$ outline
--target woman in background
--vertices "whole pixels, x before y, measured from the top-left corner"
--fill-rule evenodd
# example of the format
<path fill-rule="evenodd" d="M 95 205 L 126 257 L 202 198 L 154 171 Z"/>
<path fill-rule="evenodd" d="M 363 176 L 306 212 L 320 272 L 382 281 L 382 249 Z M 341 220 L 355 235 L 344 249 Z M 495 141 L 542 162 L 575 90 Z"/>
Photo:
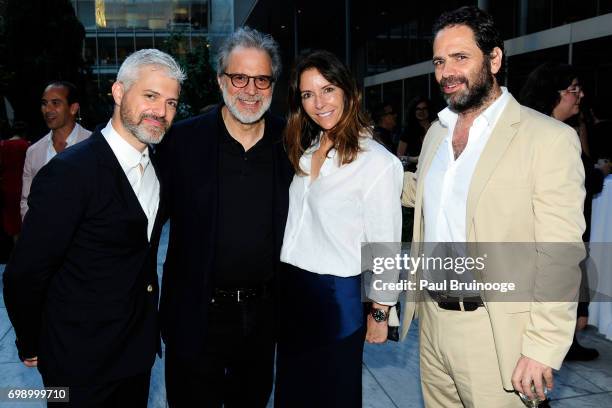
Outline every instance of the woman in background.
<path fill-rule="evenodd" d="M 401 197 L 403 173 L 401 162 L 372 138 L 371 125 L 362 111 L 359 91 L 349 71 L 337 57 L 326 51 L 316 51 L 298 60 L 292 74 L 288 91 L 290 111 L 286 132 L 287 152 L 296 172 L 290 188 L 289 212 L 281 254 L 285 267 L 281 275 L 281 328 L 277 352 L 275 407 L 361 407 L 361 371 L 364 339 L 373 343 L 383 343 L 387 337 L 387 315 L 393 300 L 381 303 L 371 302 L 366 310 L 361 298 L 361 242 L 399 242 L 401 237 Z"/>
<path fill-rule="evenodd" d="M 541 65 L 531 72 L 519 95 L 522 104 L 563 122 L 575 119 L 580 112 L 580 106 L 584 93 L 579 81 L 577 73 L 572 66 L 560 63 L 549 62 Z M 584 126 L 577 126 L 576 130 L 582 146 L 582 161 L 585 173 L 585 185 L 586 193 L 584 207 L 584 213 L 586 224 L 586 229 L 582 240 L 588 243 L 590 232 L 592 199 L 594 194 L 601 192 L 604 179 L 610 171 L 609 167 L 597 168 L 593 159 L 588 154 L 589 150 Z M 588 283 L 586 279 L 586 275 L 583 270 L 583 277 L 580 292 L 581 297 L 578 308 L 576 331 L 584 329 L 588 321 Z M 595 349 L 580 346 L 575 335 L 565 360 L 573 360 L 588 361 L 599 357 L 599 352 Z"/>
<path fill-rule="evenodd" d="M 426 97 L 418 96 L 412 100 L 409 106 L 407 118 L 407 123 L 401 135 L 397 151 L 397 156 L 408 156 L 409 158 L 411 171 L 415 171 L 423 140 L 434 118 L 430 102 Z"/>
<path fill-rule="evenodd" d="M 6 234 L 12 237 L 15 242 L 21 230 L 21 225 L 20 206 L 23 170 L 26 152 L 30 144 L 25 138 L 27 127 L 24 122 L 16 122 L 8 135 L 8 138 L 0 141 L 0 170 L 2 201 L 2 225 Z"/>

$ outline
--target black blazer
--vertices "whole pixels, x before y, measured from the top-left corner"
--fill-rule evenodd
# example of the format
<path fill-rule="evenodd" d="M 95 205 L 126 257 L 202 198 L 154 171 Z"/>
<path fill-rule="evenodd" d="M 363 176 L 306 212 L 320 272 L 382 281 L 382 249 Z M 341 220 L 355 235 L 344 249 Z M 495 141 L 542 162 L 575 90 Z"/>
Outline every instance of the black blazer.
<path fill-rule="evenodd" d="M 160 344 L 157 317 L 158 290 L 156 268 L 156 255 L 161 227 L 159 215 L 163 213 L 162 200 L 150 244 L 147 238 L 147 219 L 114 153 L 98 129 L 87 139 L 59 154 L 36 175 L 29 198 L 29 210 L 24 220 L 22 232 L 4 274 L 4 297 L 8 313 L 15 330 L 20 358 L 39 356 L 38 368 L 45 378 L 60 384 L 83 385 L 99 384 L 150 370 Z"/>
<path fill-rule="evenodd" d="M 214 285 L 215 245 L 219 226 L 217 222 L 219 164 L 219 132 L 219 106 L 207 113 L 175 124 L 160 146 L 161 167 L 167 194 L 167 208 L 170 219 L 170 230 L 169 245 L 163 273 L 160 306 L 160 319 L 162 338 L 175 355 L 192 361 L 201 357 L 206 338 L 207 316 L 208 307 Z M 288 209 L 288 192 L 293 173 L 282 142 L 284 123 L 282 119 L 266 114 L 265 119 L 266 131 L 274 135 L 274 213 L 275 257 L 279 259 Z"/>

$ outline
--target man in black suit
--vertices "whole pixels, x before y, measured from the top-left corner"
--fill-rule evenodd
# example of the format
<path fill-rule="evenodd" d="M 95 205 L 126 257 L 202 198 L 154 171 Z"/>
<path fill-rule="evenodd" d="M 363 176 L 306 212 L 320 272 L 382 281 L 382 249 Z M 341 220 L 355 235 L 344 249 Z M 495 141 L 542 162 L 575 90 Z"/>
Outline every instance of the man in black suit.
<path fill-rule="evenodd" d="M 172 57 L 158 50 L 150 49 L 136 52 L 127 58 L 120 68 L 112 93 L 115 104 L 113 116 L 105 127 L 101 126 L 89 138 L 58 155 L 40 171 L 34 180 L 28 202 L 29 210 L 25 218 L 21 235 L 4 274 L 4 297 L 8 313 L 16 333 L 19 356 L 29 368 L 37 365 L 46 386 L 69 386 L 70 407 L 147 407 L 150 371 L 160 346 L 157 317 L 158 290 L 156 268 L 156 260 L 163 210 L 160 194 L 161 188 L 149 146 L 160 142 L 175 116 L 181 81 L 186 77 Z"/>
<path fill-rule="evenodd" d="M 171 165 L 163 173 L 167 177 L 168 207 L 170 214 L 170 235 L 168 252 L 164 267 L 160 305 L 162 337 L 166 345 L 166 387 L 170 407 L 192 407 L 195 400 L 207 407 L 265 407 L 272 389 L 275 342 L 274 335 L 275 312 L 274 307 L 275 277 L 280 264 L 279 258 L 288 208 L 288 192 L 292 171 L 281 140 L 285 122 L 268 113 L 274 85 L 281 69 L 277 43 L 269 36 L 248 28 L 240 28 L 219 49 L 218 81 L 225 103 L 205 114 L 176 124 L 160 147 L 162 162 Z"/>

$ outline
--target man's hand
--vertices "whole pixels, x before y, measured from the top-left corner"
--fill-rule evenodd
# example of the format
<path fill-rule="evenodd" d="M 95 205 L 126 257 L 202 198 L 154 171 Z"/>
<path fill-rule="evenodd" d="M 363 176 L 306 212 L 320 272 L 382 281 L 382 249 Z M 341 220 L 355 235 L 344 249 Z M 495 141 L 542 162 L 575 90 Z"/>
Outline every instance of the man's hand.
<path fill-rule="evenodd" d="M 531 384 L 534 384 L 538 398 L 542 400 L 546 399 L 546 395 L 544 393 L 544 385 L 550 391 L 553 387 L 553 377 L 552 368 L 527 357 L 521 356 L 512 375 L 512 383 L 516 391 L 525 395 L 531 399 L 535 399 L 535 396 L 531 389 Z"/>
<path fill-rule="evenodd" d="M 586 327 L 588 323 L 588 317 L 586 316 L 580 316 L 577 318 L 576 327 L 576 331 L 581 331 L 586 328 Z"/>
<path fill-rule="evenodd" d="M 388 334 L 388 319 L 382 322 L 376 322 L 370 313 L 368 313 L 367 320 L 367 327 L 366 340 L 368 343 L 381 344 L 386 342 Z M 388 306 L 381 305 L 373 303 L 374 307 L 381 309 L 386 313 L 390 310 Z"/>
<path fill-rule="evenodd" d="M 31 358 L 27 358 L 23 360 L 23 362 L 25 366 L 30 368 L 37 367 L 37 357 L 33 357 Z"/>

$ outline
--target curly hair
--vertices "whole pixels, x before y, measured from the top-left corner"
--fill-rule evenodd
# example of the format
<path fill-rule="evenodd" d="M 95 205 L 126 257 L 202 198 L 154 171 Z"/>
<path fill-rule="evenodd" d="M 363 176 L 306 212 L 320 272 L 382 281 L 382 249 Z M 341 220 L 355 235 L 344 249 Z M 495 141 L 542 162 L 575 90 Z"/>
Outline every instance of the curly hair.
<path fill-rule="evenodd" d="M 288 96 L 289 112 L 285 136 L 286 145 L 289 158 L 296 172 L 301 175 L 306 174 L 299 168 L 299 160 L 305 150 L 316 143 L 322 130 L 307 114 L 303 108 L 300 87 L 300 81 L 302 73 L 310 69 L 316 69 L 327 81 L 343 90 L 344 96 L 344 107 L 342 116 L 337 124 L 327 132 L 327 137 L 333 142 L 333 146 L 337 151 L 340 164 L 347 164 L 354 161 L 360 151 L 359 140 L 364 131 L 371 126 L 371 122 L 361 109 L 361 95 L 354 79 L 347 67 L 333 53 L 318 49 L 298 59 L 292 71 L 289 83 Z"/>
<path fill-rule="evenodd" d="M 524 105 L 550 116 L 561 98 L 559 91 L 568 88 L 574 79 L 579 78 L 574 68 L 567 64 L 552 62 L 547 62 L 539 66 L 530 73 L 519 94 L 519 102 Z"/>

